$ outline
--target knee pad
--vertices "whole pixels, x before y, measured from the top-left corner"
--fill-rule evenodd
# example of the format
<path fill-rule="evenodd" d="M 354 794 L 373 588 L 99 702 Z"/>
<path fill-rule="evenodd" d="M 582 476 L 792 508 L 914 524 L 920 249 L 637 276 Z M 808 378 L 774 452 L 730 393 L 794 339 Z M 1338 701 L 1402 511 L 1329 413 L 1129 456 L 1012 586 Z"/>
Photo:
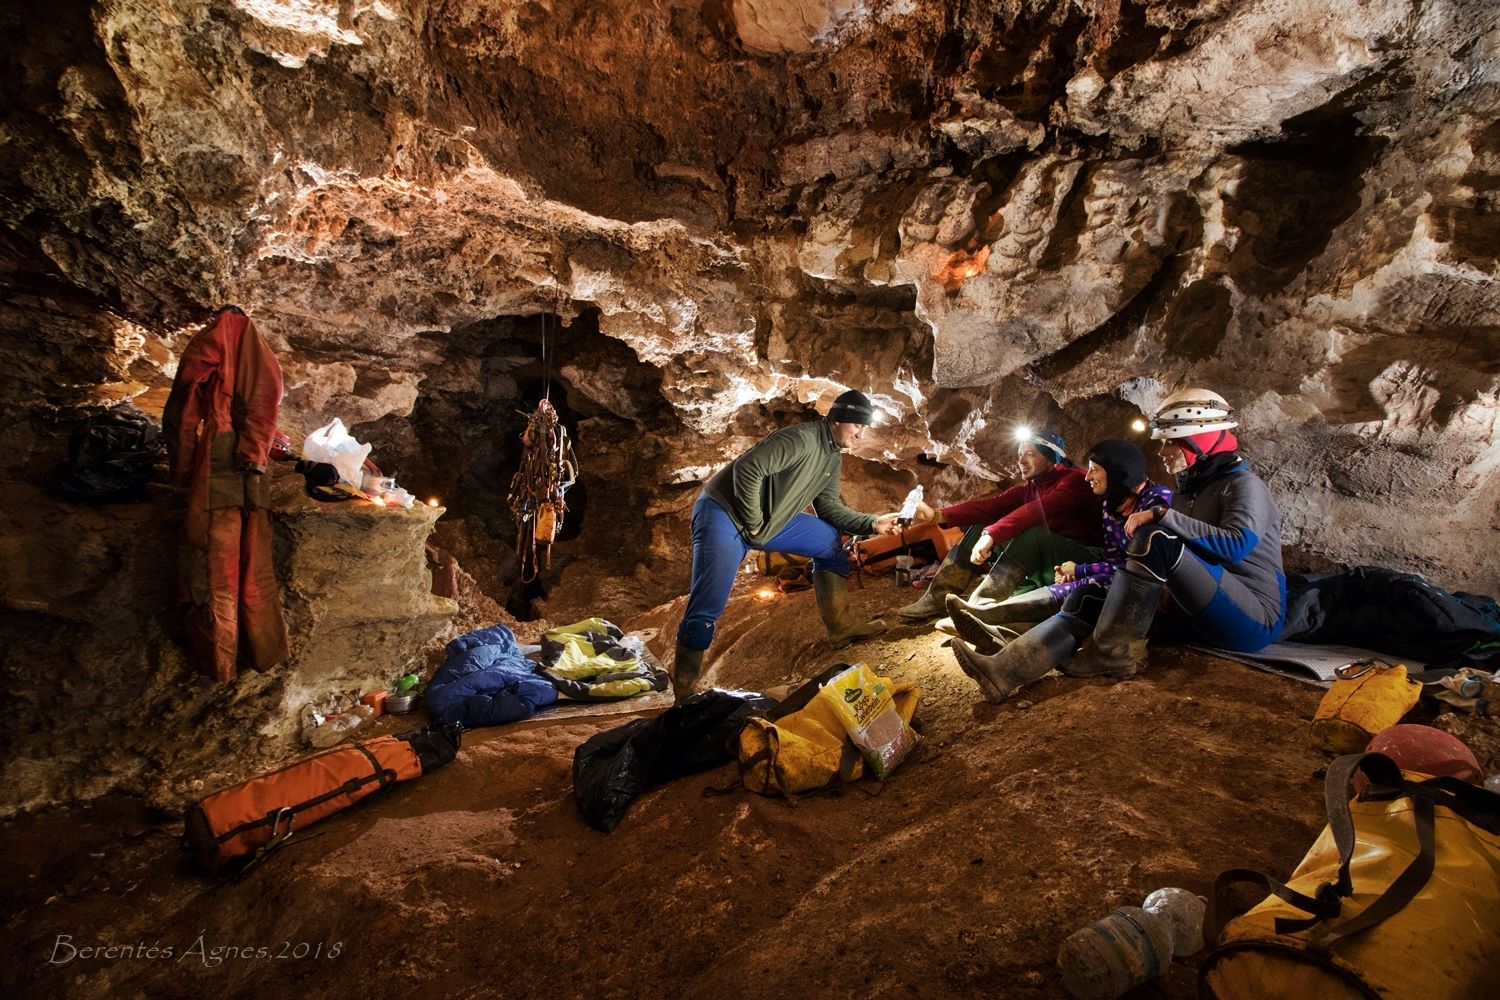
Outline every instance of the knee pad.
<path fill-rule="evenodd" d="M 1140 528 L 1132 538 L 1127 551 L 1129 569 L 1142 575 L 1148 575 L 1160 581 L 1165 582 L 1182 557 L 1184 545 L 1180 538 L 1157 523 Z"/>
<path fill-rule="evenodd" d="M 688 649 L 700 652 L 705 650 L 711 645 L 715 632 L 716 622 L 699 619 L 685 619 L 680 623 L 676 641 Z"/>

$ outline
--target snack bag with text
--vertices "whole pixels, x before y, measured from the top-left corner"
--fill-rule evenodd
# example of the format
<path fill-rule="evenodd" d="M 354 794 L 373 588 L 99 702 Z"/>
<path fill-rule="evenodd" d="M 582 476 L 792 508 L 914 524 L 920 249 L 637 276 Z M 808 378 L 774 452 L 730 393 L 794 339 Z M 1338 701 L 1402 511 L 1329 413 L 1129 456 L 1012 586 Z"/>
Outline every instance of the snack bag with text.
<path fill-rule="evenodd" d="M 862 664 L 856 664 L 832 679 L 818 695 L 829 699 L 850 738 L 878 779 L 885 780 L 920 741 L 920 737 L 901 716 L 892 700 L 892 684 Z"/>

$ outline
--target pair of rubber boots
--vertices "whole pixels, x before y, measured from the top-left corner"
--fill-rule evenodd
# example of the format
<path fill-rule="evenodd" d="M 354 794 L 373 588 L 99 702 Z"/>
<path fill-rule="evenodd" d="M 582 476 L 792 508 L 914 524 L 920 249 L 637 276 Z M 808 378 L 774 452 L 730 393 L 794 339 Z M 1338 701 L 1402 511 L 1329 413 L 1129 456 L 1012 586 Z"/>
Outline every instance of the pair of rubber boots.
<path fill-rule="evenodd" d="M 960 598 L 978 584 L 972 598 L 981 608 L 1008 598 L 1025 579 L 1024 570 L 1017 564 L 1003 560 L 999 561 L 991 572 L 981 580 L 981 570 L 964 560 L 960 549 L 954 548 L 942 562 L 919 600 L 897 610 L 896 614 L 907 622 L 923 622 L 947 613 L 946 601 L 950 596 Z"/>
<path fill-rule="evenodd" d="M 917 601 L 898 610 L 897 614 L 907 621 L 918 622 L 946 614 L 951 621 L 939 621 L 937 627 L 943 631 L 954 632 L 980 644 L 982 652 L 995 652 L 999 639 L 1015 635 L 1011 630 L 997 627 L 1017 623 L 1040 622 L 1061 610 L 1061 603 L 1045 587 L 1017 596 L 1011 596 L 1025 582 L 1027 574 L 1021 565 L 1002 559 L 981 580 L 979 570 L 950 558 L 941 563 L 926 591 Z M 960 614 L 969 616 L 967 622 L 961 619 Z M 972 586 L 973 594 L 965 598 Z"/>
<path fill-rule="evenodd" d="M 986 655 L 961 642 L 954 644 L 954 652 L 962 670 L 977 682 L 988 701 L 1002 703 L 1018 689 L 1057 668 L 1068 676 L 1125 678 L 1139 673 L 1147 665 L 1145 636 L 1161 598 L 1163 582 L 1122 569 L 1116 573 L 1091 637 L 1088 622 L 1066 613 L 1056 614 L 1006 643 L 995 653 Z"/>
<path fill-rule="evenodd" d="M 832 572 L 820 571 L 811 574 L 817 605 L 832 648 L 838 649 L 860 639 L 883 633 L 887 627 L 881 619 L 858 624 L 851 620 L 848 604 L 847 579 Z M 688 697 L 701 673 L 705 650 L 690 650 L 679 641 L 675 649 L 672 682 L 675 698 L 680 701 Z"/>

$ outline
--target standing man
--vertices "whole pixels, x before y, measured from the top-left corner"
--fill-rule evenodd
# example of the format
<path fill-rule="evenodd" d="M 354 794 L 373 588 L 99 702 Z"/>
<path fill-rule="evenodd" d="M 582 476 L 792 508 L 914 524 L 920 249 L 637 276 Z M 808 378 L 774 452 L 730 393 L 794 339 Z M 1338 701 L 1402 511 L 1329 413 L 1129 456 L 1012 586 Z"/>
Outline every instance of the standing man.
<path fill-rule="evenodd" d="M 995 554 L 994 564 L 976 597 L 1001 602 L 1020 590 L 1038 588 L 1053 583 L 1055 566 L 1066 561 L 1091 562 L 1101 557 L 1102 517 L 1099 503 L 1081 471 L 1067 459 L 1064 438 L 1058 433 L 1021 428 L 1016 434 L 1018 465 L 1024 481 L 994 496 L 965 502 L 936 511 L 922 503 L 918 509 L 918 519 L 967 528 L 961 543 L 950 549 L 921 599 L 896 611 L 900 617 L 914 623 L 946 614 L 945 599 L 949 594 L 964 594 L 980 580 L 983 565 Z"/>
<path fill-rule="evenodd" d="M 859 441 L 875 416 L 872 404 L 865 394 L 851 389 L 838 397 L 825 418 L 777 430 L 715 474 L 704 487 L 694 507 L 692 521 L 692 572 L 689 600 L 677 634 L 673 689 L 680 699 L 690 693 L 741 564 L 750 548 L 812 557 L 813 584 L 820 613 L 834 648 L 885 631 L 883 621 L 855 624 L 849 620 L 846 580 L 850 564 L 840 535 L 895 534 L 897 514 L 872 515 L 854 511 L 844 504 L 840 491 L 842 452 Z M 810 503 L 817 516 L 802 512 Z"/>

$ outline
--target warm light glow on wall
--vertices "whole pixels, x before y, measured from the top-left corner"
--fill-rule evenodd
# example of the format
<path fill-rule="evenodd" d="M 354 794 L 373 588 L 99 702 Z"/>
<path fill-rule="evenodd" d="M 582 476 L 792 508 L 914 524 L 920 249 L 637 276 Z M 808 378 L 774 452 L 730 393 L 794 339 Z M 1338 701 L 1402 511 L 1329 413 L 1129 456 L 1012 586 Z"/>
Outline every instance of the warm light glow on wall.
<path fill-rule="evenodd" d="M 957 292 L 964 282 L 978 275 L 985 269 L 991 249 L 986 245 L 971 255 L 961 251 L 954 254 L 942 265 L 937 269 L 933 276 L 934 280 L 942 284 L 949 293 Z"/>

